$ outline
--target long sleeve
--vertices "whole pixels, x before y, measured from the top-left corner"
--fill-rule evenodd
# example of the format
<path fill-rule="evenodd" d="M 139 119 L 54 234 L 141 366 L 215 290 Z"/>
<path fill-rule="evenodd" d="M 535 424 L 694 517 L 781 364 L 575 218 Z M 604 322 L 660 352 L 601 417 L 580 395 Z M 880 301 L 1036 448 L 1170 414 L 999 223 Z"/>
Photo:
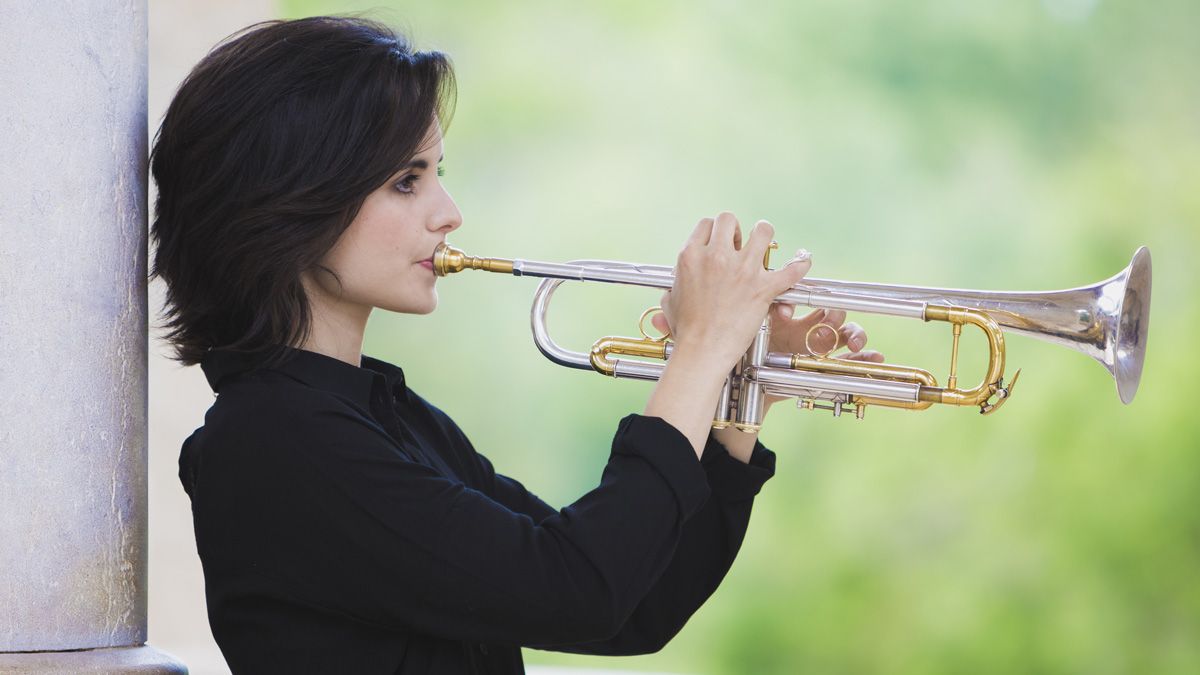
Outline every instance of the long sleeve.
<path fill-rule="evenodd" d="M 213 634 L 233 672 L 523 673 L 520 645 L 609 654 L 651 651 L 673 636 L 721 580 L 743 538 L 751 500 L 773 468 L 773 455 L 757 447 L 750 467 L 735 461 L 711 440 L 699 462 L 685 436 L 662 419 L 632 414 L 620 421 L 598 486 L 561 511 L 551 508 L 514 480 L 497 474 L 448 417 L 407 387 L 399 367 L 364 356 L 360 368 L 320 354 L 293 349 L 283 365 L 259 368 L 255 357 L 214 349 L 201 365 L 217 397 L 201 426 L 183 443 L 179 478 L 191 499 L 198 552 L 203 565 L 208 614 Z"/>
<path fill-rule="evenodd" d="M 256 454 L 237 458 L 235 467 L 222 467 L 228 456 L 206 457 L 196 475 L 198 494 L 226 493 L 213 502 L 238 513 L 207 513 L 203 500 L 195 501 L 198 543 L 206 557 L 206 572 L 221 590 L 210 596 L 210 611 L 236 616 L 241 591 L 280 595 L 375 626 L 459 639 L 508 644 L 567 644 L 601 640 L 617 633 L 670 563 L 687 521 L 709 497 L 708 481 L 684 436 L 661 419 L 631 414 L 620 422 L 600 484 L 574 503 L 539 522 L 396 452 L 383 430 L 334 409 L 321 409 L 270 426 L 273 436 L 243 440 Z M 220 522 L 223 530 L 208 529 L 208 521 Z"/>
<path fill-rule="evenodd" d="M 757 442 L 747 465 L 731 457 L 722 444 L 710 435 L 702 459 L 712 496 L 686 524 L 670 563 L 667 568 L 617 634 L 604 640 L 567 645 L 538 645 L 539 648 L 566 652 L 608 655 L 633 655 L 658 651 L 669 642 L 716 589 L 730 568 L 742 544 L 749 522 L 753 500 L 765 482 L 775 473 L 775 454 Z"/>
<path fill-rule="evenodd" d="M 546 650 L 609 655 L 629 655 L 658 651 L 678 633 L 693 614 L 713 593 L 728 571 L 740 548 L 748 526 L 753 500 L 765 482 L 774 475 L 775 454 L 757 442 L 747 464 L 732 458 L 722 444 L 710 434 L 701 460 L 712 495 L 697 513 L 687 520 L 667 568 L 646 594 L 617 634 L 605 640 L 561 645 L 527 645 Z M 482 454 L 474 453 L 485 471 L 485 481 L 493 484 L 494 496 L 508 507 L 531 516 L 537 521 L 554 513 L 554 509 L 540 500 L 517 481 L 494 472 L 492 465 Z"/>

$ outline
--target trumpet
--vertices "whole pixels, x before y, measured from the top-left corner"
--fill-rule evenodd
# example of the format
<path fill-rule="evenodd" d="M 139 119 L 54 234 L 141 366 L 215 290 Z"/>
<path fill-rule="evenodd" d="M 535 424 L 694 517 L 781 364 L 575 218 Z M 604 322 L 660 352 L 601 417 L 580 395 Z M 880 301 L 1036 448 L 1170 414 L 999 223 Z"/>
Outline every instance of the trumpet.
<path fill-rule="evenodd" d="M 1102 364 L 1114 379 L 1121 402 L 1131 403 L 1140 383 L 1148 334 L 1152 271 L 1150 251 L 1144 246 L 1137 249 L 1129 265 L 1117 275 L 1089 286 L 1046 292 L 987 291 L 921 287 L 809 278 L 776 297 L 774 301 L 815 308 L 879 314 L 950 323 L 952 338 L 949 374 L 943 387 L 928 370 L 909 366 L 833 359 L 827 354 L 769 352 L 770 326 L 765 318 L 749 349 L 724 382 L 712 427 L 733 427 L 746 432 L 757 432 L 762 423 L 766 395 L 796 397 L 799 409 L 830 411 L 835 418 L 852 411 L 861 420 L 868 405 L 923 411 L 934 404 L 977 406 L 982 414 L 994 413 L 1009 398 L 1021 371 L 1005 384 L 1005 330 L 1078 350 Z M 441 277 L 467 269 L 541 278 L 531 308 L 531 326 L 536 346 L 550 361 L 566 367 L 595 371 L 615 378 L 658 380 L 674 347 L 668 335 L 651 337 L 642 325 L 655 308 L 646 311 L 639 322 L 640 337 L 603 337 L 586 353 L 564 349 L 551 339 L 546 326 L 547 311 L 555 290 L 565 281 L 593 281 L 665 289 L 673 287 L 674 271 L 672 267 L 603 260 L 576 260 L 564 263 L 470 256 L 444 243 L 434 251 L 434 273 Z M 979 328 L 988 344 L 988 363 L 982 380 L 972 388 L 960 388 L 957 379 L 959 341 L 964 325 Z M 814 332 L 826 324 L 813 325 L 805 342 Z"/>

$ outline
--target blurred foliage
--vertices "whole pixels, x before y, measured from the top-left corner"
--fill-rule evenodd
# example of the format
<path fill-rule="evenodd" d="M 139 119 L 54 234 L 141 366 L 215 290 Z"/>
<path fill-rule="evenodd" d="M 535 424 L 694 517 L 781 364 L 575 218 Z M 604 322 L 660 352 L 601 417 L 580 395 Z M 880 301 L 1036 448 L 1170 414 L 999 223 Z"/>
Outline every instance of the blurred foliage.
<path fill-rule="evenodd" d="M 1200 673 L 1200 417 L 1184 395 L 1200 375 L 1200 355 L 1172 341 L 1199 332 L 1197 248 L 1200 243 L 1200 6 L 1194 0 L 991 2 L 487 2 L 400 3 L 369 13 L 411 33 L 419 47 L 445 50 L 455 59 L 460 90 L 457 111 L 446 137 L 447 181 L 466 217 L 452 241 L 474 254 L 552 260 L 590 257 L 670 264 L 697 219 L 729 208 L 747 225 L 767 217 L 785 250 L 803 246 L 815 252 L 815 277 L 1016 290 L 1089 285 L 1119 271 L 1142 243 L 1154 250 L 1156 284 L 1151 346 L 1138 399 L 1124 408 L 1102 367 L 1059 347 L 1020 337 L 1009 339 L 1009 368 L 1024 367 L 1023 385 L 1001 413 L 988 419 L 958 408 L 915 414 L 875 409 L 860 423 L 779 408 L 768 417 L 763 441 L 779 455 L 778 474 L 763 491 L 741 556 L 720 590 L 662 653 L 617 661 L 528 651 L 527 661 L 700 673 Z M 441 281 L 442 307 L 429 317 L 375 314 L 365 351 L 403 365 L 413 387 L 450 413 L 501 471 L 517 477 L 552 504 L 565 505 L 596 484 L 618 418 L 642 409 L 651 385 L 608 380 L 550 365 L 530 344 L 527 316 L 535 282 L 474 273 Z M 582 348 L 602 334 L 635 334 L 635 318 L 658 294 L 633 289 L 575 285 L 561 289 L 550 321 L 561 343 Z M 890 361 L 923 365 L 944 378 L 948 330 L 909 321 L 858 316 Z M 364 11 L 377 3 L 290 0 L 287 16 Z"/>

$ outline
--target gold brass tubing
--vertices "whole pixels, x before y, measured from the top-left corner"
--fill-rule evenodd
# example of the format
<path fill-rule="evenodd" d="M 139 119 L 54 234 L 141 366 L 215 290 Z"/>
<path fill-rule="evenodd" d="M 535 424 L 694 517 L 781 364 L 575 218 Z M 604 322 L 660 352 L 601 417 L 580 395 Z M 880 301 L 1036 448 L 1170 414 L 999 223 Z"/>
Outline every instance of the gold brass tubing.
<path fill-rule="evenodd" d="M 791 369 L 819 372 L 823 374 L 844 375 L 853 375 L 873 378 L 912 382 L 925 386 L 937 386 L 936 378 L 929 372 L 923 369 L 884 363 L 877 363 L 844 359 L 820 359 L 793 353 L 791 361 Z"/>
<path fill-rule="evenodd" d="M 963 390 L 951 387 L 922 389 L 920 393 L 920 400 L 953 405 L 979 405 L 984 403 L 996 392 L 997 384 L 1003 376 L 1005 357 L 1003 332 L 995 320 L 982 311 L 978 310 L 940 305 L 930 305 L 926 307 L 925 320 L 945 321 L 957 324 L 971 324 L 980 328 L 988 339 L 989 347 L 989 362 L 987 372 L 979 385 L 969 390 Z"/>
<path fill-rule="evenodd" d="M 946 386 L 950 389 L 955 389 L 957 385 L 957 364 L 960 339 L 962 331 L 962 325 L 959 323 L 954 323 L 952 327 L 952 349 L 950 370 Z"/>
<path fill-rule="evenodd" d="M 937 381 L 933 374 L 926 370 L 920 368 L 890 364 L 854 361 L 843 359 L 822 359 L 793 354 L 791 361 L 791 369 L 810 371 L 834 375 L 847 375 L 915 383 L 920 384 L 922 393 L 928 388 L 937 388 Z M 918 402 L 907 402 L 861 395 L 855 395 L 850 398 L 852 403 L 865 405 L 870 404 L 909 410 L 923 410 L 929 408 L 936 401 L 926 400 L 924 396 Z"/>
<path fill-rule="evenodd" d="M 771 252 L 774 250 L 778 250 L 779 246 L 777 241 L 771 241 L 767 249 L 764 254 L 763 262 L 763 266 L 765 270 L 770 270 L 769 264 L 770 260 Z"/>
<path fill-rule="evenodd" d="M 908 410 L 925 410 L 933 405 L 934 401 L 919 401 L 915 402 L 901 401 L 858 395 L 851 396 L 851 403 L 859 405 L 865 405 L 870 404 Z"/>
<path fill-rule="evenodd" d="M 590 360 L 593 367 L 599 373 L 610 376 L 615 376 L 615 365 L 607 358 L 612 354 L 616 354 L 666 360 L 666 341 L 620 337 L 604 337 L 597 341 L 593 346 L 590 352 Z"/>
<path fill-rule="evenodd" d="M 499 273 L 512 274 L 514 264 L 512 260 L 500 258 L 487 258 L 468 256 L 462 251 L 447 245 L 439 245 L 433 254 L 433 263 L 434 271 L 437 276 L 446 276 L 450 274 L 460 272 L 466 269 L 480 270 Z"/>

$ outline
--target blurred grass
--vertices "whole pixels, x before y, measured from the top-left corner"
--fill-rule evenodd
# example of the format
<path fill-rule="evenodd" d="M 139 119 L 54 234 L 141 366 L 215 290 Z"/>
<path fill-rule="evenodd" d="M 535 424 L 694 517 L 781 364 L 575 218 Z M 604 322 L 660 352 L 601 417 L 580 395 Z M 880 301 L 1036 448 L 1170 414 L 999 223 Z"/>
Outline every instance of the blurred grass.
<path fill-rule="evenodd" d="M 1124 408 L 1107 373 L 1083 356 L 1017 336 L 1008 341 L 1010 369 L 1025 368 L 1020 388 L 1001 414 L 984 419 L 968 410 L 870 411 L 863 424 L 781 409 L 771 414 L 762 438 L 779 456 L 778 474 L 759 497 L 743 552 L 721 589 L 663 652 L 619 661 L 528 651 L 527 661 L 707 673 L 1200 673 L 1200 418 L 1187 395 L 1200 370 L 1190 339 L 1200 330 L 1195 253 L 1200 242 L 1200 64 L 1200 6 L 1191 0 L 1145 3 L 1068 0 L 1016 3 L 858 2 L 749 5 L 731 2 L 395 3 L 371 14 L 411 32 L 420 47 L 446 50 L 455 59 L 460 86 L 457 112 L 446 138 L 446 179 L 466 217 L 452 241 L 474 254 L 553 260 L 594 257 L 670 264 L 696 219 L 730 208 L 744 221 L 769 218 L 785 251 L 801 246 L 814 250 L 816 277 L 1017 290 L 1089 285 L 1121 270 L 1138 244 L 1152 247 L 1156 275 L 1152 340 L 1138 399 Z M 553 504 L 565 505 L 596 483 L 618 417 L 641 410 L 650 387 L 556 368 L 532 348 L 527 317 L 534 281 L 467 274 L 441 282 L 442 307 L 429 318 L 376 313 L 365 351 L 403 365 L 413 387 L 452 415 L 496 465 Z M 637 315 L 657 293 L 577 285 L 561 289 L 550 321 L 559 342 L 583 348 L 601 334 L 631 334 Z M 891 362 L 918 363 L 944 377 L 948 331 L 900 320 L 859 317 Z M 286 16 L 367 10 L 377 3 L 288 0 Z"/>

